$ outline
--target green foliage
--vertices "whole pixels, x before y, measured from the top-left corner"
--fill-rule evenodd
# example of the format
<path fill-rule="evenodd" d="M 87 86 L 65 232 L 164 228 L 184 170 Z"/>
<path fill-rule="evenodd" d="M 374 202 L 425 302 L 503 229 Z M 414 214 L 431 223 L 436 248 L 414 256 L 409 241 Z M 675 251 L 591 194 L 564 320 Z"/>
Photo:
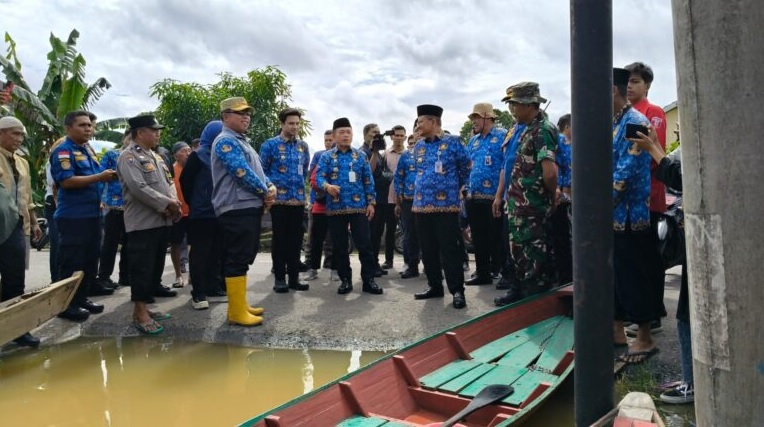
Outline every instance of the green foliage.
<path fill-rule="evenodd" d="M 199 137 L 205 125 L 211 120 L 220 119 L 219 102 L 226 98 L 236 96 L 244 97 L 255 110 L 248 133 L 256 149 L 266 140 L 280 132 L 280 123 L 277 116 L 279 111 L 289 106 L 288 102 L 291 98 L 291 87 L 286 81 L 286 75 L 276 67 L 269 66 L 263 69 L 252 70 L 243 77 L 238 77 L 228 73 L 219 73 L 220 81 L 210 85 L 203 85 L 191 82 L 187 83 L 166 79 L 155 83 L 151 88 L 151 95 L 159 99 L 160 104 L 155 112 L 159 122 L 167 126 L 162 133 L 161 144 L 168 147 L 177 141 L 189 141 Z M 299 136 L 305 138 L 311 128 L 309 121 L 303 119 L 303 126 Z"/>
<path fill-rule="evenodd" d="M 494 108 L 493 111 L 497 116 L 495 123 L 495 127 L 510 130 L 515 123 L 515 120 L 508 111 L 504 111 Z M 460 131 L 460 135 L 463 141 L 467 142 L 472 136 L 472 121 L 467 119 L 464 123 Z"/>

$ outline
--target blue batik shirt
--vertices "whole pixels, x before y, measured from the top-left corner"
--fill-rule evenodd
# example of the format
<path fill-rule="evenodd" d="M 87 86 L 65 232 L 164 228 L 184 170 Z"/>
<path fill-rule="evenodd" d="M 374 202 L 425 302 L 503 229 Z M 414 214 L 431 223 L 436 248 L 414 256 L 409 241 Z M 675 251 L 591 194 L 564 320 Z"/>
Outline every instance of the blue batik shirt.
<path fill-rule="evenodd" d="M 494 127 L 484 136 L 479 134 L 472 137 L 467 145 L 467 150 L 469 154 L 471 162 L 471 169 L 467 191 L 469 196 L 474 200 L 478 200 L 493 201 L 497 190 L 500 173 L 503 167 L 504 159 L 504 153 L 502 150 L 502 146 L 507 134 L 507 130 Z"/>
<path fill-rule="evenodd" d="M 260 156 L 264 172 L 277 188 L 276 205 L 302 205 L 306 204 L 305 191 L 305 181 L 308 176 L 310 159 L 307 145 L 304 141 L 295 139 L 288 141 L 279 135 L 264 142 L 260 149 Z"/>
<path fill-rule="evenodd" d="M 414 147 L 414 155 L 417 171 L 417 175 L 415 183 L 415 194 L 411 212 L 421 213 L 459 212 L 460 204 L 460 190 L 467 182 L 470 173 L 469 156 L 459 137 L 454 135 L 445 134 L 430 140 L 421 139 Z"/>
<path fill-rule="evenodd" d="M 332 215 L 366 213 L 367 206 L 376 204 L 376 193 L 374 189 L 374 182 L 369 164 L 364 153 L 357 149 L 351 148 L 344 152 L 337 148 L 333 148 L 322 155 L 317 166 L 316 181 L 317 186 L 324 189 L 328 185 L 335 185 L 340 187 L 340 195 L 332 196 L 327 193 L 326 202 L 326 215 Z"/>
<path fill-rule="evenodd" d="M 572 162 L 572 157 L 571 144 L 563 134 L 560 134 L 558 140 L 558 146 L 556 156 L 556 160 L 558 167 L 558 187 L 560 190 L 571 187 L 572 174 L 571 170 Z M 567 198 L 567 195 L 563 196 Z"/>
<path fill-rule="evenodd" d="M 100 204 L 103 184 L 99 182 L 91 184 L 85 187 L 73 189 L 66 189 L 61 186 L 62 182 L 74 176 L 86 176 L 95 175 L 101 172 L 101 167 L 92 148 L 87 144 L 78 145 L 68 138 L 53 150 L 50 155 L 51 173 L 54 181 L 58 187 L 57 207 L 53 218 L 95 218 L 100 216 Z"/>
<path fill-rule="evenodd" d="M 505 186 L 504 192 L 506 192 L 510 186 L 512 171 L 515 161 L 520 139 L 527 125 L 523 123 L 517 123 L 510 130 L 505 137 L 505 141 L 502 145 L 504 149 L 504 162 L 503 167 L 505 182 L 504 180 Z"/>
<path fill-rule="evenodd" d="M 414 197 L 415 183 L 417 174 L 415 161 L 411 150 L 406 150 L 399 158 L 394 178 L 395 193 L 400 200 L 412 201 Z"/>
<path fill-rule="evenodd" d="M 613 198 L 614 202 L 613 225 L 615 231 L 625 231 L 629 226 L 631 230 L 642 230 L 650 227 L 649 203 L 650 195 L 650 155 L 626 138 L 626 123 L 633 123 L 648 126 L 650 123 L 645 116 L 629 105 L 614 119 L 613 132 Z"/>
<path fill-rule="evenodd" d="M 307 175 L 309 179 L 312 174 L 314 169 L 318 166 L 318 163 L 322 154 L 326 152 L 326 150 L 320 150 L 315 152 L 311 159 L 309 166 L 308 173 Z M 315 190 L 311 186 L 310 193 L 310 202 L 312 205 L 315 201 L 317 195 Z"/>
<path fill-rule="evenodd" d="M 124 205 L 122 194 L 122 187 L 119 180 L 115 180 L 105 184 L 105 189 L 102 195 L 102 203 L 109 209 L 115 209 L 122 210 Z M 101 171 L 109 169 L 117 170 L 117 160 L 121 152 L 121 149 L 113 149 L 106 152 L 101 159 Z"/>

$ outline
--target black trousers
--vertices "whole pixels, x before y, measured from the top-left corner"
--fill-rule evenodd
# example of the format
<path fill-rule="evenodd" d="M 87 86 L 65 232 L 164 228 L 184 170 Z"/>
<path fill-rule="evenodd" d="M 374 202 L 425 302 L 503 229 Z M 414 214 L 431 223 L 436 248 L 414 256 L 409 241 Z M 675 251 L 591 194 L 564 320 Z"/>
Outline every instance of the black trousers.
<path fill-rule="evenodd" d="M 550 218 L 552 247 L 554 255 L 554 260 L 558 283 L 560 285 L 564 285 L 572 282 L 573 277 L 572 270 L 572 233 L 570 215 L 571 204 L 568 202 L 561 202 L 557 207 Z"/>
<path fill-rule="evenodd" d="M 445 272 L 445 277 L 448 288 L 452 294 L 464 291 L 464 274 L 462 266 L 463 260 L 463 245 L 458 242 L 463 241 L 459 224 L 458 213 L 416 213 L 416 225 L 419 236 L 425 272 L 428 278 L 428 283 L 431 287 L 442 288 L 443 272 Z"/>
<path fill-rule="evenodd" d="M 303 224 L 304 206 L 274 205 L 271 209 L 272 226 L 273 230 L 272 245 L 272 253 L 274 265 L 274 271 L 276 280 L 284 280 L 287 273 L 290 281 L 295 281 L 299 278 L 300 258 L 300 254 L 303 237 Z"/>
<path fill-rule="evenodd" d="M 23 229 L 23 220 L 20 216 L 16 226 L 10 235 L 0 246 L 0 286 L 2 290 L 0 301 L 5 301 L 24 294 L 25 276 L 26 244 Z"/>
<path fill-rule="evenodd" d="M 504 264 L 501 273 L 503 278 L 514 280 L 515 276 L 515 272 L 514 263 L 511 254 L 509 243 L 509 225 L 507 213 L 502 213 L 500 220 L 501 220 L 501 237 L 502 253 L 504 253 Z M 504 208 L 502 204 L 502 212 L 504 212 Z"/>
<path fill-rule="evenodd" d="M 372 250 L 370 235 L 370 222 L 365 215 L 360 214 L 350 214 L 334 215 L 328 216 L 329 229 L 332 237 L 333 247 L 333 259 L 337 268 L 338 274 L 342 280 L 352 280 L 352 271 L 350 264 L 348 249 L 348 227 L 350 227 L 353 239 L 361 264 L 361 276 L 364 284 L 373 278 L 376 268 L 376 264 Z"/>
<path fill-rule="evenodd" d="M 108 211 L 104 218 L 104 232 L 100 255 L 98 274 L 98 279 L 108 279 L 112 275 L 115 264 L 117 250 L 121 242 L 119 270 L 119 282 L 124 285 L 128 285 L 129 282 L 127 274 L 129 265 L 125 239 L 126 235 L 124 221 L 124 211 L 114 209 Z"/>
<path fill-rule="evenodd" d="M 101 240 L 101 221 L 99 217 L 92 218 L 58 218 L 57 223 L 59 234 L 59 279 L 70 278 L 75 271 L 83 271 L 84 277 L 77 291 L 73 300 L 75 304 L 83 300 L 87 297 L 90 287 L 97 275 Z"/>
<path fill-rule="evenodd" d="M 658 237 L 658 233 L 657 229 L 661 214 L 650 211 L 651 234 L 654 250 L 651 249 L 647 255 L 650 260 L 650 276 L 651 278 L 650 283 L 655 286 L 659 295 L 660 306 L 659 308 L 660 316 L 653 320 L 659 320 L 660 317 L 666 317 L 667 313 L 664 302 L 665 284 L 665 267 L 660 250 L 660 243 Z"/>
<path fill-rule="evenodd" d="M 312 223 L 310 229 L 310 268 L 316 270 L 321 269 L 321 256 L 328 236 L 329 220 L 326 214 L 311 213 Z M 336 270 L 337 267 L 334 255 L 332 255 L 329 260 L 332 270 Z M 328 240 L 332 240 L 330 236 Z"/>
<path fill-rule="evenodd" d="M 417 268 L 420 261 L 420 252 L 419 241 L 415 218 L 414 214 L 411 211 L 413 201 L 407 200 L 401 201 L 401 220 L 403 231 L 404 260 L 405 264 L 411 268 Z"/>
<path fill-rule="evenodd" d="M 188 219 L 188 242 L 191 247 L 189 255 L 189 271 L 192 288 L 191 295 L 198 299 L 221 289 L 221 284 L 223 280 L 222 268 L 224 259 L 222 241 L 222 232 L 217 218 Z"/>
<path fill-rule="evenodd" d="M 148 302 L 155 288 L 160 284 L 165 265 L 166 251 L 169 240 L 170 227 L 160 227 L 151 229 L 127 232 L 127 251 L 129 259 L 128 267 L 131 290 L 131 301 L 138 302 Z"/>
<path fill-rule="evenodd" d="M 633 231 L 627 227 L 626 231 L 614 233 L 613 262 L 615 277 L 615 320 L 629 321 L 639 324 L 647 323 L 658 319 L 661 315 L 662 304 L 660 300 L 661 296 L 659 289 L 650 282 L 653 272 L 648 253 L 654 243 L 651 229 Z"/>
<path fill-rule="evenodd" d="M 249 267 L 254 261 L 259 250 L 260 242 L 261 223 L 263 208 L 249 208 L 239 210 L 229 211 L 218 217 L 222 238 L 223 252 L 225 256 L 223 269 L 225 277 L 233 277 L 246 276 Z"/>
<path fill-rule="evenodd" d="M 502 253 L 502 246 L 501 235 L 502 227 L 501 218 L 494 218 L 492 210 L 492 202 L 487 200 L 468 200 L 466 203 L 466 208 L 475 254 L 476 273 L 478 277 L 485 278 L 490 277 L 492 271 L 500 272 L 506 260 L 506 254 Z"/>
<path fill-rule="evenodd" d="M 394 214 L 394 204 L 384 203 L 377 203 L 375 210 L 375 215 L 371 222 L 372 246 L 375 262 L 379 265 L 378 258 L 381 247 L 381 243 L 382 235 L 385 234 L 385 261 L 393 262 L 395 243 L 395 233 L 397 226 L 397 220 Z"/>
<path fill-rule="evenodd" d="M 58 255 L 59 249 L 59 237 L 57 225 L 57 222 L 54 217 L 56 206 L 55 199 L 51 196 L 47 196 L 45 200 L 44 209 L 44 215 L 48 223 L 49 247 L 49 266 L 51 278 L 51 284 L 60 280 L 59 275 Z"/>

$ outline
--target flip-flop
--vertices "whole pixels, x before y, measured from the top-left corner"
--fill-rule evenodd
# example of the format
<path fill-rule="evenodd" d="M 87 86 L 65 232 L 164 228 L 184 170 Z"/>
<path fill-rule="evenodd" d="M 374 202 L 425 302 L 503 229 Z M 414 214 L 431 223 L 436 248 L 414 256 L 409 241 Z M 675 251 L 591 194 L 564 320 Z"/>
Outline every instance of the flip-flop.
<path fill-rule="evenodd" d="M 157 312 L 149 311 L 149 314 L 150 318 L 156 321 L 165 320 L 169 319 L 173 316 L 169 313 Z"/>
<path fill-rule="evenodd" d="M 658 353 L 659 349 L 656 347 L 649 350 L 632 352 L 628 350 L 620 356 L 619 356 L 618 360 L 628 365 L 635 365 L 643 363 L 652 356 Z M 629 361 L 628 359 L 635 357 L 642 357 L 637 361 Z"/>
<path fill-rule="evenodd" d="M 162 325 L 153 320 L 151 322 L 143 323 L 143 324 L 136 321 L 133 322 L 133 326 L 141 333 L 149 335 L 157 335 L 163 332 L 163 328 Z"/>

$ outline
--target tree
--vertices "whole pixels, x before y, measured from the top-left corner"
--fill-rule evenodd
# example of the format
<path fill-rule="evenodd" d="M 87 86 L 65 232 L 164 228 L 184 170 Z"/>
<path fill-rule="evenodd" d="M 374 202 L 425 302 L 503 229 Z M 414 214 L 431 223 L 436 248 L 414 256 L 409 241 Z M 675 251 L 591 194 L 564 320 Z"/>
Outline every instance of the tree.
<path fill-rule="evenodd" d="M 17 57 L 16 44 L 12 37 L 6 32 L 7 53 L 5 57 L 0 56 L 0 63 L 7 80 L 13 83 L 12 96 L 7 109 L 3 108 L 2 115 L 11 114 L 20 119 L 28 131 L 22 148 L 29 162 L 35 201 L 39 203 L 42 199 L 44 184 L 44 166 L 50 147 L 54 141 L 64 135 L 63 117 L 70 111 L 89 108 L 112 86 L 103 76 L 90 85 L 85 82 L 85 59 L 77 50 L 76 43 L 80 33 L 74 28 L 65 42 L 51 33 L 50 37 L 51 51 L 47 54 L 48 69 L 40 89 L 35 94 L 22 75 L 22 65 Z"/>
<path fill-rule="evenodd" d="M 502 111 L 494 108 L 493 111 L 497 117 L 495 123 L 496 128 L 501 128 L 509 130 L 515 123 L 514 119 L 508 111 Z M 460 135 L 463 141 L 468 142 L 472 135 L 472 120 L 467 120 L 463 125 L 460 131 Z"/>
<path fill-rule="evenodd" d="M 237 77 L 229 73 L 219 73 L 220 81 L 210 85 L 203 85 L 196 83 L 183 83 L 175 80 L 167 79 L 155 83 L 151 88 L 151 95 L 159 99 L 160 104 L 156 111 L 157 120 L 168 127 L 162 133 L 161 144 L 168 147 L 177 141 L 190 141 L 199 136 L 207 123 L 220 117 L 219 102 L 227 97 L 242 96 L 255 108 L 248 134 L 256 150 L 266 140 L 277 134 L 281 128 L 277 113 L 287 107 L 291 96 L 291 86 L 286 83 L 286 75 L 276 67 L 269 66 L 262 69 L 252 70 L 243 77 Z M 309 121 L 303 119 L 303 126 L 300 132 L 300 137 L 305 138 L 311 129 Z"/>

